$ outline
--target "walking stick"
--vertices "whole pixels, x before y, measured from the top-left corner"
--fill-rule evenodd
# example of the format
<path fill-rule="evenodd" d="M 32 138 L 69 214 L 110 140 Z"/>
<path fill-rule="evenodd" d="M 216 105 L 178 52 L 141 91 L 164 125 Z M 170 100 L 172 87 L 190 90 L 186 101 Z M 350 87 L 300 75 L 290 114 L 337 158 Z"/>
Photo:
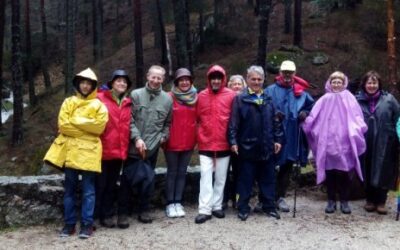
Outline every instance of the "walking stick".
<path fill-rule="evenodd" d="M 397 208 L 396 221 L 399 221 L 400 207 L 400 182 L 399 177 L 397 180 L 397 193 L 396 191 L 397 195 L 396 195 L 397 197 Z"/>
<path fill-rule="evenodd" d="M 293 218 L 296 218 L 297 193 L 298 183 L 298 179 L 300 175 L 300 168 L 301 170 L 300 161 L 300 151 L 301 129 L 300 124 L 298 124 L 298 133 L 297 150 L 296 161 L 294 165 L 294 181 L 295 185 L 294 194 L 293 215 Z"/>

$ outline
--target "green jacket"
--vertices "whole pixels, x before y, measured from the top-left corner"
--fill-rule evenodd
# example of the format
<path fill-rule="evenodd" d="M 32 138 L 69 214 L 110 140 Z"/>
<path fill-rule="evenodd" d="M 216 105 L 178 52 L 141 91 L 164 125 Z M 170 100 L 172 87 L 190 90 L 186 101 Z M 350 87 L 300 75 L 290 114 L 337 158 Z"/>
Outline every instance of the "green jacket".
<path fill-rule="evenodd" d="M 168 139 L 172 115 L 172 104 L 173 102 L 171 96 L 162 90 L 152 91 L 145 87 L 131 91 L 130 96 L 133 102 L 131 116 L 131 141 L 129 149 L 129 156 L 135 158 L 139 158 L 139 155 L 136 149 L 135 144 L 136 140 L 141 139 L 145 142 L 147 149 L 146 155 L 149 157 L 159 148 L 161 139 L 163 138 Z"/>

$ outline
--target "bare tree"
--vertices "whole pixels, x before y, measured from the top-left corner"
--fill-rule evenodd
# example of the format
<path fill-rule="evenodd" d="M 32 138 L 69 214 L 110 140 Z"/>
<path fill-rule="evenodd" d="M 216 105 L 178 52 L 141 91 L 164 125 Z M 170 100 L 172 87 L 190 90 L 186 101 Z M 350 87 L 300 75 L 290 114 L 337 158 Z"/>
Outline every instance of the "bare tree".
<path fill-rule="evenodd" d="M 186 9 L 186 5 L 185 0 L 173 0 L 174 15 L 175 27 L 176 46 L 177 62 L 177 67 L 189 67 L 189 61 L 187 43 L 187 36 L 188 30 L 187 32 L 186 15 L 185 13 Z"/>
<path fill-rule="evenodd" d="M 21 65 L 21 43 L 20 12 L 20 0 L 12 0 L 11 3 L 11 12 L 12 18 L 11 22 L 12 42 L 12 66 L 11 68 L 12 72 L 13 92 L 14 97 L 13 110 L 13 120 L 12 143 L 13 146 L 20 145 L 23 143 L 23 83 Z"/>
<path fill-rule="evenodd" d="M 284 16 L 284 32 L 285 34 L 289 34 L 291 32 L 292 28 L 292 15 L 291 11 L 292 1 L 294 0 L 284 0 L 285 13 Z"/>
<path fill-rule="evenodd" d="M 103 26 L 102 22 L 103 10 L 102 1 L 100 0 L 92 0 L 92 8 L 93 34 L 93 51 L 94 63 L 98 63 L 100 59 L 101 59 L 103 54 L 102 49 L 102 39 L 103 41 L 102 32 L 102 26 Z"/>
<path fill-rule="evenodd" d="M 191 72 L 193 71 L 193 57 L 192 42 L 192 38 L 190 26 L 190 20 L 189 1 L 187 0 L 185 0 L 185 10 L 184 15 L 185 13 L 184 21 L 185 19 L 186 33 L 186 44 L 188 56 L 188 67 Z"/>
<path fill-rule="evenodd" d="M 391 92 L 397 96 L 398 98 L 400 91 L 399 86 L 397 83 L 397 78 L 396 59 L 395 28 L 394 9 L 393 4 L 393 0 L 387 0 L 387 28 L 388 36 L 387 40 L 388 54 L 388 62 L 389 78 L 389 82 L 391 85 Z"/>
<path fill-rule="evenodd" d="M 33 68 L 32 61 L 32 53 L 31 38 L 30 17 L 30 0 L 25 0 L 25 42 L 26 64 L 26 68 L 28 84 L 29 96 L 30 105 L 32 106 L 36 105 L 37 101 L 36 99 L 34 82 L 32 68 Z"/>
<path fill-rule="evenodd" d="M 5 18 L 5 9 L 6 1 L 4 0 L 0 0 L 0 112 L 2 107 L 1 105 L 2 101 L 3 81 L 3 52 L 4 38 Z M 2 124 L 3 122 L 1 116 L 1 111 L 0 113 L 0 129 L 1 131 L 3 127 Z"/>
<path fill-rule="evenodd" d="M 160 0 L 156 0 L 156 6 L 158 19 L 158 25 L 157 25 L 159 29 L 154 32 L 159 33 L 160 40 L 158 45 L 161 49 L 161 64 L 163 65 L 167 65 L 168 63 L 167 52 L 167 48 L 166 35 L 165 28 L 162 11 Z"/>
<path fill-rule="evenodd" d="M 141 0 L 134 0 L 133 6 L 134 18 L 134 33 L 135 47 L 136 69 L 136 87 L 140 87 L 144 86 L 144 60 L 143 55 L 142 34 L 142 21 L 141 4 Z"/>
<path fill-rule="evenodd" d="M 268 30 L 269 18 L 272 7 L 272 0 L 260 0 L 256 2 L 258 2 L 258 5 L 259 33 L 258 51 L 257 58 L 257 64 L 265 69 L 266 63 L 268 34 Z"/>
<path fill-rule="evenodd" d="M 302 4 L 302 0 L 294 0 L 294 26 L 293 43 L 295 46 L 302 47 Z"/>
<path fill-rule="evenodd" d="M 42 30 L 41 45 L 42 49 L 41 62 L 41 66 L 43 74 L 45 86 L 46 90 L 49 90 L 51 87 L 51 83 L 49 74 L 48 69 L 48 63 L 47 42 L 47 26 L 45 10 L 45 0 L 40 0 L 40 8 L 41 18 Z"/>
<path fill-rule="evenodd" d="M 75 4 L 75 0 L 66 0 L 66 37 L 66 51 L 65 74 L 65 94 L 69 94 L 73 92 L 72 79 L 74 70 L 75 56 Z"/>

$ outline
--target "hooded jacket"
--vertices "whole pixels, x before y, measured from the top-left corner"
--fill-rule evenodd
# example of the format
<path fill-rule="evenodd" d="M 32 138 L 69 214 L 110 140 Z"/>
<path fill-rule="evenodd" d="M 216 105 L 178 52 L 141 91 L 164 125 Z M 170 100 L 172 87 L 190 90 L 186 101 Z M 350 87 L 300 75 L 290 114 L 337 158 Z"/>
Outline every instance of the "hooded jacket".
<path fill-rule="evenodd" d="M 127 157 L 129 144 L 130 132 L 131 108 L 132 102 L 129 97 L 123 97 L 121 104 L 122 105 L 118 105 L 112 94 L 111 90 L 105 90 L 107 91 L 102 91 L 97 94 L 97 98 L 105 105 L 108 111 L 109 120 L 103 133 L 101 136 L 102 145 L 103 147 L 102 160 L 109 160 L 118 159 L 125 160 Z"/>
<path fill-rule="evenodd" d="M 100 100 L 96 99 L 96 93 L 97 77 L 89 67 L 76 75 L 73 82 L 74 86 L 77 91 L 76 95 L 65 99 L 62 105 L 59 113 L 58 122 L 59 134 L 44 157 L 44 161 L 61 168 L 66 167 L 81 170 L 97 172 L 101 172 L 101 166 L 102 146 L 100 138 L 108 120 L 108 113 L 106 107 L 102 104 Z M 90 80 L 93 84 L 93 91 L 86 97 L 79 93 L 79 83 L 81 79 L 85 79 Z"/>
<path fill-rule="evenodd" d="M 207 71 L 207 88 L 199 93 L 197 109 L 198 131 L 198 147 L 199 151 L 226 151 L 230 149 L 227 137 L 227 133 L 232 103 L 236 95 L 234 91 L 226 87 L 227 82 L 225 70 L 221 66 L 215 65 Z M 209 76 L 215 72 L 220 72 L 223 76 L 221 87 L 217 92 L 214 92 L 211 87 Z"/>

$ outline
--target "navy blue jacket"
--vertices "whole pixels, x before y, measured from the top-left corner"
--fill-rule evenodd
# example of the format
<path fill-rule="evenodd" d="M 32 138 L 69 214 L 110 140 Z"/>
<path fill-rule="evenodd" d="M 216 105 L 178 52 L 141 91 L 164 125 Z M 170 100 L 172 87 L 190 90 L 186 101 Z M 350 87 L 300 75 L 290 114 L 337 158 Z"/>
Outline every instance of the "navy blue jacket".
<path fill-rule="evenodd" d="M 238 145 L 239 154 L 239 158 L 249 160 L 259 161 L 260 160 L 269 160 L 274 154 L 274 143 L 284 144 L 284 137 L 281 120 L 278 114 L 276 114 L 274 106 L 270 97 L 266 94 L 262 94 L 263 104 L 256 104 L 253 97 L 246 91 L 238 96 L 233 100 L 232 109 L 228 131 L 228 137 L 230 145 Z"/>

